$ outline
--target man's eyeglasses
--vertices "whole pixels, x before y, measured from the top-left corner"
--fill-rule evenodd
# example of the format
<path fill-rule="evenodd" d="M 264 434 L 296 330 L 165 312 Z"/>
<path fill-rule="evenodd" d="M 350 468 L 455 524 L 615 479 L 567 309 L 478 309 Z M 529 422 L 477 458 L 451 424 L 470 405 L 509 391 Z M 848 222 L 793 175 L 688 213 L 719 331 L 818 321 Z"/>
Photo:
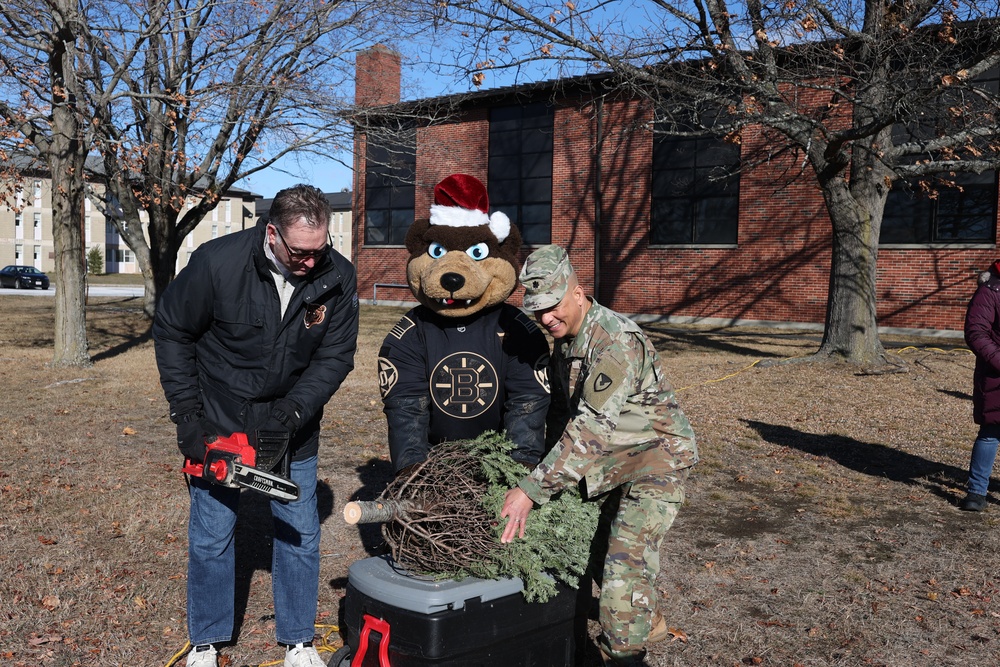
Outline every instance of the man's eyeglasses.
<path fill-rule="evenodd" d="M 332 238 L 328 232 L 326 245 L 319 249 L 310 251 L 294 250 L 287 245 L 277 225 L 271 225 L 282 244 L 289 258 L 296 261 L 304 261 L 309 259 L 313 259 L 317 260 L 328 253 L 332 246 Z"/>

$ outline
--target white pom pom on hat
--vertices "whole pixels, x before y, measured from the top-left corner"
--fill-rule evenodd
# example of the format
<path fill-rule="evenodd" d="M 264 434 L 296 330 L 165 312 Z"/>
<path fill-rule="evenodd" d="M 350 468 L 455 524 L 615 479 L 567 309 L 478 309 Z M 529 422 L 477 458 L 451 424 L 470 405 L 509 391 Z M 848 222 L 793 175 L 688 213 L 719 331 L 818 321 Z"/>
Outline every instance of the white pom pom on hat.
<path fill-rule="evenodd" d="M 488 225 L 499 242 L 503 242 L 510 233 L 510 221 L 507 215 L 500 211 L 496 211 L 490 216 L 488 212 L 489 204 L 487 191 L 483 183 L 473 176 L 465 174 L 454 174 L 447 177 L 437 184 L 434 189 L 435 203 L 430 208 L 430 224 L 458 227 Z"/>

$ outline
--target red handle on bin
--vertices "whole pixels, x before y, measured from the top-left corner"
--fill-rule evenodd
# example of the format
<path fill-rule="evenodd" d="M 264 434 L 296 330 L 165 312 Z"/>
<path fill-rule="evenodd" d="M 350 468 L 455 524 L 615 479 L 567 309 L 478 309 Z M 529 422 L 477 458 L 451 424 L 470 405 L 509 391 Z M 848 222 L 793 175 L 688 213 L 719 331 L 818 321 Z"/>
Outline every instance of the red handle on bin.
<path fill-rule="evenodd" d="M 368 614 L 363 614 L 364 624 L 360 637 L 358 651 L 351 662 L 351 667 L 362 667 L 369 643 L 369 637 L 372 630 L 376 631 L 382 636 L 379 645 L 379 667 L 391 667 L 388 655 L 388 651 L 390 636 L 390 626 L 388 622 L 382 619 L 376 618 Z"/>

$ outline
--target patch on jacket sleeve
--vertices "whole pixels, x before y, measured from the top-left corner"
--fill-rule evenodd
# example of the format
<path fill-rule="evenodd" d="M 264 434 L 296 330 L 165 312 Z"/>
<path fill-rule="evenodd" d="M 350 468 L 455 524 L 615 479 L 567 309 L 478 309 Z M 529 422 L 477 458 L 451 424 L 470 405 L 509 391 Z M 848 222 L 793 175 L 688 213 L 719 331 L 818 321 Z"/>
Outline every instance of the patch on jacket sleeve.
<path fill-rule="evenodd" d="M 380 392 L 383 400 L 396 384 L 399 378 L 399 374 L 397 369 L 393 363 L 386 357 L 380 356 L 378 359 L 378 375 Z"/>
<path fill-rule="evenodd" d="M 598 365 L 594 367 L 588 375 L 585 396 L 587 402 L 597 410 L 603 409 L 608 400 L 614 395 L 624 380 L 626 374 L 618 359 L 606 358 L 599 361 Z"/>
<path fill-rule="evenodd" d="M 388 334 L 400 340 L 401 340 L 404 335 L 415 326 L 414 322 L 406 316 L 403 316 L 391 329 Z"/>
<path fill-rule="evenodd" d="M 516 321 L 522 325 L 527 332 L 532 334 L 536 332 L 540 331 L 535 321 L 523 312 L 519 311 L 515 318 Z"/>

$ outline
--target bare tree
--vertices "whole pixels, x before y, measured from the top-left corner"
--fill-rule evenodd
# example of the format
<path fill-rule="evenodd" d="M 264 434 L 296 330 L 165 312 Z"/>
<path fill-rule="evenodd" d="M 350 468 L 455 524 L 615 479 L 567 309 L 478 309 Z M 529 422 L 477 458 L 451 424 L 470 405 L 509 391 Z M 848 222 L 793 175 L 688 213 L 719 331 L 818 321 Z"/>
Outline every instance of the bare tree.
<path fill-rule="evenodd" d="M 249 3 L 232 0 L 180 0 L 165 3 L 148 0 L 11 0 L 0 7 L 0 156 L 7 176 L 16 171 L 15 157 L 25 153 L 37 159 L 52 178 L 53 228 L 57 274 L 55 363 L 88 365 L 85 305 L 85 257 L 82 240 L 84 199 L 89 193 L 135 253 L 146 285 L 145 313 L 152 317 L 159 294 L 174 276 L 177 252 L 185 237 L 238 180 L 267 168 L 287 154 L 349 155 L 353 135 L 338 113 L 352 104 L 343 84 L 354 79 L 349 54 L 389 34 L 398 39 L 405 31 L 405 15 L 388 3 L 365 0 L 271 0 Z M 100 156 L 106 187 L 88 188 L 85 169 L 92 152 Z M 15 191 L 5 186 L 6 202 L 16 206 Z"/>
<path fill-rule="evenodd" d="M 78 46 L 85 22 L 75 0 L 51 0 L 47 2 L 27 2 L 12 0 L 0 6 L 0 115 L 4 128 L 3 138 L 7 146 L 6 157 L 12 159 L 14 151 L 31 150 L 51 176 L 53 219 L 52 223 L 57 281 L 54 364 L 87 366 L 90 362 L 86 332 L 85 305 L 85 261 L 82 238 L 85 189 L 84 166 L 88 143 L 88 128 L 79 107 L 80 100 L 85 99 L 76 72 L 80 57 Z M 4 192 L 9 204 L 14 192 Z M 11 175 L 10 159 L 5 174 Z"/>
<path fill-rule="evenodd" d="M 392 31 L 403 34 L 403 15 L 394 11 L 392 4 L 373 0 L 273 0 L 251 3 L 232 0 L 178 0 L 170 3 L 139 0 L 101 3 L 102 11 L 90 19 L 91 63 L 85 75 L 94 97 L 93 124 L 109 187 L 104 208 L 135 255 L 145 279 L 145 311 L 152 316 L 159 295 L 174 276 L 177 254 L 186 235 L 220 202 L 220 197 L 241 179 L 269 167 L 285 155 L 311 153 L 328 157 L 350 154 L 352 134 L 340 115 L 353 101 L 345 93 L 353 79 L 352 53 Z"/>
<path fill-rule="evenodd" d="M 824 338 L 817 356 L 841 358 L 864 364 L 881 364 L 885 359 L 876 323 L 876 263 L 885 203 L 894 184 L 913 183 L 928 190 L 955 185 L 956 174 L 997 169 L 1000 155 L 997 80 L 984 85 L 981 78 L 1000 64 L 1000 29 L 997 4 L 965 0 L 900 2 L 889 0 L 753 0 L 731 4 L 723 0 L 566 1 L 558 6 L 543 2 L 450 0 L 427 6 L 438 26 L 451 31 L 455 59 L 477 83 L 492 69 L 525 68 L 543 62 L 556 63 L 560 73 L 611 73 L 618 88 L 649 102 L 658 112 L 657 130 L 677 135 L 713 133 L 738 141 L 745 128 L 762 128 L 768 135 L 767 155 L 743 154 L 743 169 L 752 169 L 757 161 L 782 155 L 818 183 L 833 227 L 833 247 Z M 720 110 L 707 116 L 691 110 Z"/>

